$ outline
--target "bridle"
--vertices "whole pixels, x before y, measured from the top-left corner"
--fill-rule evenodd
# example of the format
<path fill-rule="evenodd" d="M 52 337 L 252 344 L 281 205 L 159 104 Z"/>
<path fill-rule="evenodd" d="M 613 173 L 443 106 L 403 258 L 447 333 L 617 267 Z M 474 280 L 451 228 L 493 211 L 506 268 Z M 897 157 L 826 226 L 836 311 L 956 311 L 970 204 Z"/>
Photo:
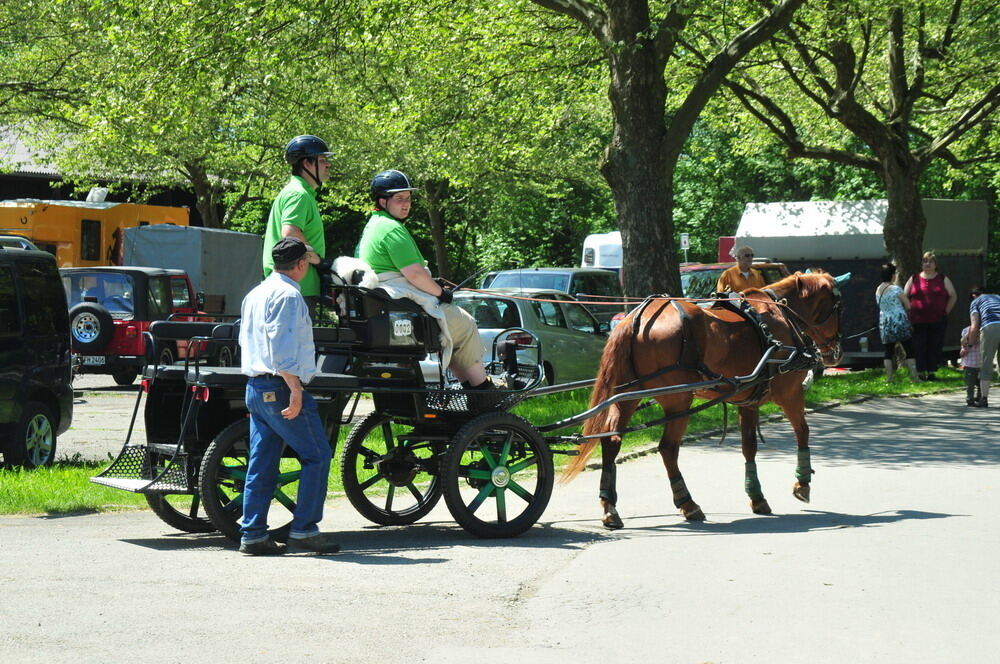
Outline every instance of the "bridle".
<path fill-rule="evenodd" d="M 796 332 L 804 333 L 815 345 L 817 350 L 822 356 L 839 355 L 841 346 L 841 335 L 839 323 L 837 327 L 837 332 L 829 336 L 821 336 L 818 331 L 830 321 L 832 317 L 837 316 L 839 321 L 841 309 L 841 293 L 835 282 L 831 290 L 833 305 L 829 313 L 822 318 L 811 323 L 787 304 L 787 300 L 776 298 L 774 292 L 768 289 L 764 290 L 778 303 L 784 305 L 785 310 L 792 314 L 797 323 L 794 327 L 799 328 Z"/>

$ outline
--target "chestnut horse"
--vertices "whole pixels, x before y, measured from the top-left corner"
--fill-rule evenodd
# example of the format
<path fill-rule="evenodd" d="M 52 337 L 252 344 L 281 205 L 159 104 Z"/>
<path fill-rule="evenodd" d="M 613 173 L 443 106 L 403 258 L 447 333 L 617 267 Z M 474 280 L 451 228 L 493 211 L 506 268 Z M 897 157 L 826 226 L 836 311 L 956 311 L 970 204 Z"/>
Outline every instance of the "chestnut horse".
<path fill-rule="evenodd" d="M 760 380 L 744 384 L 722 379 L 751 375 L 765 353 L 765 346 L 780 346 L 770 357 L 781 360 L 818 352 L 827 367 L 840 360 L 839 291 L 834 277 L 822 272 L 808 274 L 796 273 L 763 289 L 749 289 L 743 293 L 741 305 L 757 323 L 727 305 L 704 308 L 690 301 L 670 298 L 653 298 L 637 308 L 613 330 L 602 356 L 591 398 L 592 407 L 619 393 L 704 382 L 714 386 L 694 391 L 678 391 L 654 396 L 668 418 L 657 447 L 667 471 L 675 505 L 687 520 L 700 521 L 706 517 L 689 493 L 678 466 L 678 454 L 694 397 L 730 402 L 738 406 L 745 468 L 745 486 L 754 514 L 772 513 L 762 492 L 756 470 L 758 408 L 769 400 L 780 406 L 794 430 L 799 451 L 793 495 L 804 502 L 809 502 L 811 473 L 809 432 L 804 413 L 803 378 L 808 367 L 800 362 L 782 367 L 773 362 L 760 372 Z M 604 511 L 603 524 L 611 530 L 624 526 L 616 510 L 617 501 L 615 460 L 621 446 L 621 435 L 638 405 L 638 400 L 621 400 L 587 420 L 583 435 L 595 435 L 582 444 L 579 453 L 565 471 L 564 482 L 580 472 L 599 441 L 602 447 L 602 470 L 599 496 Z"/>

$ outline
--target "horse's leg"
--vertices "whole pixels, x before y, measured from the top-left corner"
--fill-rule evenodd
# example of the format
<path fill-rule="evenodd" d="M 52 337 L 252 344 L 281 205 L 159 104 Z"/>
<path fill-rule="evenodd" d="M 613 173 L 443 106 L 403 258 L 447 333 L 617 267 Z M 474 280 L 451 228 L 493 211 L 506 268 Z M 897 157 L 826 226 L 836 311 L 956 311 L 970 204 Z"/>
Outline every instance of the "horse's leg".
<path fill-rule="evenodd" d="M 687 487 L 678 465 L 679 449 L 687 424 L 688 418 L 682 418 L 667 423 L 664 427 L 658 449 L 668 474 L 675 507 L 679 509 L 686 520 L 693 521 L 705 521 L 705 515 L 699 505 L 694 502 Z"/>
<path fill-rule="evenodd" d="M 751 502 L 752 511 L 757 514 L 772 514 L 771 509 L 763 494 L 758 477 L 755 459 L 758 447 L 757 438 L 757 428 L 759 417 L 759 410 L 757 406 L 740 406 L 739 410 L 742 451 L 745 462 L 745 490 Z"/>
<path fill-rule="evenodd" d="M 800 392 L 785 400 L 778 402 L 795 433 L 797 444 L 797 451 L 796 482 L 793 487 L 793 495 L 802 502 L 808 503 L 810 499 L 810 488 L 811 476 L 814 472 L 811 467 L 811 458 L 809 444 L 809 429 L 805 416 L 804 396 Z"/>
<path fill-rule="evenodd" d="M 619 515 L 616 508 L 618 497 L 616 487 L 616 458 L 620 450 L 622 441 L 621 434 L 601 438 L 602 466 L 599 497 L 603 512 L 602 522 L 605 527 L 612 530 L 622 528 L 624 524 Z M 624 402 L 611 407 L 612 411 L 607 423 L 610 431 L 619 430 L 627 425 L 636 407 L 636 402 Z"/>

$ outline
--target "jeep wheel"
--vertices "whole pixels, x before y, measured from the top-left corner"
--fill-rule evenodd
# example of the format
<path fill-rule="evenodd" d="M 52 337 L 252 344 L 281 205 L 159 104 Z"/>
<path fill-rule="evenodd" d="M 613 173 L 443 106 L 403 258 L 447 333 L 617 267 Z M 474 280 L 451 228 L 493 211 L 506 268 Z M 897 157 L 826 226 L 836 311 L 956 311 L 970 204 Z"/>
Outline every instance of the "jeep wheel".
<path fill-rule="evenodd" d="M 92 353 L 104 348 L 111 339 L 113 334 L 113 321 L 109 312 L 102 306 L 87 302 L 76 304 L 69 312 L 71 335 L 74 348 L 82 353 Z"/>
<path fill-rule="evenodd" d="M 8 443 L 8 447 L 5 452 L 6 465 L 33 468 L 51 465 L 55 457 L 56 449 L 56 427 L 55 420 L 49 408 L 42 403 L 30 401 L 25 404 L 14 436 Z"/>
<path fill-rule="evenodd" d="M 230 367 L 234 366 L 233 350 L 228 346 L 222 346 L 218 352 L 216 363 L 218 367 Z"/>
<path fill-rule="evenodd" d="M 120 386 L 127 386 L 133 383 L 138 374 L 138 369 L 134 368 L 128 368 L 113 373 L 112 377 L 116 384 Z"/>
<path fill-rule="evenodd" d="M 175 358 L 173 349 L 168 344 L 160 350 L 158 358 L 158 366 L 169 366 L 174 364 Z"/>

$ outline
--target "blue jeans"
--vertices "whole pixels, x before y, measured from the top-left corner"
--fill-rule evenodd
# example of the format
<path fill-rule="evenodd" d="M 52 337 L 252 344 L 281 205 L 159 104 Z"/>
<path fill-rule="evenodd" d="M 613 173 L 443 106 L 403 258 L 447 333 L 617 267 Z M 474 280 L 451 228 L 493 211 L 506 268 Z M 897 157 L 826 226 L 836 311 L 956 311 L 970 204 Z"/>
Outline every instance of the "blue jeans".
<path fill-rule="evenodd" d="M 318 523 L 322 518 L 332 452 L 314 399 L 307 392 L 303 392 L 301 413 L 293 419 L 287 421 L 280 412 L 289 405 L 290 390 L 282 378 L 278 377 L 256 377 L 248 379 L 245 398 L 250 417 L 249 456 L 246 482 L 243 499 L 242 542 L 247 543 L 263 540 L 267 537 L 267 513 L 276 488 L 281 454 L 286 444 L 297 453 L 301 463 L 297 500 L 290 531 L 290 537 L 305 537 L 318 533 Z"/>

